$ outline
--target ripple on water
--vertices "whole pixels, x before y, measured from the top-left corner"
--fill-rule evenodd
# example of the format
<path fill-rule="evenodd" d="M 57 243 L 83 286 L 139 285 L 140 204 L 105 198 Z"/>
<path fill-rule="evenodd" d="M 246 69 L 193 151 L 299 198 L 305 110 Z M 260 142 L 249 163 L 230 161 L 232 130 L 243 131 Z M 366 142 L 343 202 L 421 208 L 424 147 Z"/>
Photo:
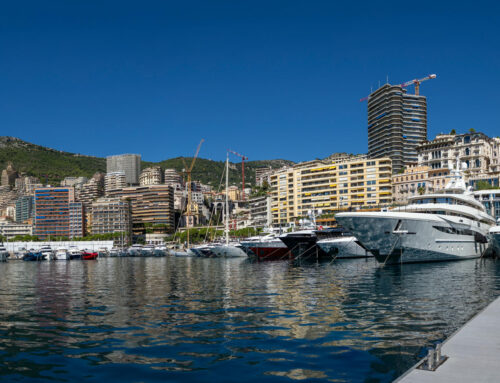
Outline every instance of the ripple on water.
<path fill-rule="evenodd" d="M 349 382 L 357 381 L 388 382 L 413 365 L 429 345 L 448 336 L 499 294 L 500 268 L 495 261 L 487 260 L 380 268 L 373 260 L 349 260 L 328 264 L 291 265 L 287 262 L 252 263 L 239 260 L 166 258 L 130 259 L 110 259 L 93 262 L 47 262 L 38 264 L 14 262 L 0 264 L 0 377 L 4 380 L 37 382 L 42 380 L 65 381 L 147 381 L 291 381 L 295 380 Z"/>

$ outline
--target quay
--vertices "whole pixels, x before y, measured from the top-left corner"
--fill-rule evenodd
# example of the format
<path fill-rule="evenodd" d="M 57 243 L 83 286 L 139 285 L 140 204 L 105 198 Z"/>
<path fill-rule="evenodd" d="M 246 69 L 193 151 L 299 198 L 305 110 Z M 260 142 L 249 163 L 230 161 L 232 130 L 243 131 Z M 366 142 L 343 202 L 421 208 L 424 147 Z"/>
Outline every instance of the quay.
<path fill-rule="evenodd" d="M 399 383 L 424 383 L 491 382 L 500 382 L 500 374 L 499 358 L 500 352 L 500 331 L 498 318 L 500 318 L 500 296 L 482 311 L 476 315 L 442 344 L 441 353 L 443 362 L 433 371 L 419 368 L 420 365 L 427 366 L 427 357 L 395 381 Z"/>

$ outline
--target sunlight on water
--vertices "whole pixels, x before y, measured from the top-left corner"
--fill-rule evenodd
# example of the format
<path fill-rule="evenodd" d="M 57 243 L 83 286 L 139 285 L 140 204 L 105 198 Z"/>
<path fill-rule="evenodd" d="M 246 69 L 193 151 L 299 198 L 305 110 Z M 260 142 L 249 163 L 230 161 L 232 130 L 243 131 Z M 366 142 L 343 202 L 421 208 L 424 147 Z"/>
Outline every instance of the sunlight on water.
<path fill-rule="evenodd" d="M 148 381 L 294 381 L 298 380 L 348 382 L 356 381 L 389 382 L 414 364 L 431 344 L 448 336 L 498 295 L 500 283 L 500 263 L 490 260 L 400 266 L 380 268 L 374 260 L 345 260 L 334 263 L 294 265 L 287 262 L 250 263 L 246 260 L 159 258 L 109 258 L 96 261 L 44 262 L 40 264 L 16 261 L 0 264 L 0 375 L 3 380 L 28 381 Z"/>

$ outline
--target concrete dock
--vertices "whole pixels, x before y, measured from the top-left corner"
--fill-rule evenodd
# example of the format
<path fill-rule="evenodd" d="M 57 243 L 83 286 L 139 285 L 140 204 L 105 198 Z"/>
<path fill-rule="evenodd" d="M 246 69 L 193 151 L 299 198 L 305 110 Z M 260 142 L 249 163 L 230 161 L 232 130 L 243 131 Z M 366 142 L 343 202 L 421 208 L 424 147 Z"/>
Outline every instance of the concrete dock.
<path fill-rule="evenodd" d="M 448 358 L 433 371 L 420 369 L 416 366 L 395 381 L 399 383 L 425 383 L 444 382 L 448 383 L 455 382 L 500 382 L 500 296 L 474 317 L 446 341 L 442 346 L 442 355 Z"/>

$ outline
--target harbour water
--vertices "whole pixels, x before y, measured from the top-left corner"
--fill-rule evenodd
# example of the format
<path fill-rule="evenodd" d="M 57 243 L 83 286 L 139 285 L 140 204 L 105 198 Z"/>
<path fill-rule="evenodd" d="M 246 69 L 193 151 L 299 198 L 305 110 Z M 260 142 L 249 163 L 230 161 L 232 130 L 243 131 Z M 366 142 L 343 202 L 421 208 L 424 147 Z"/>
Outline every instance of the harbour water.
<path fill-rule="evenodd" d="M 390 382 L 416 363 L 435 342 L 443 340 L 500 294 L 500 262 L 488 259 L 426 264 L 411 264 L 381 268 L 373 259 L 346 260 L 330 263 L 294 265 L 286 261 L 254 263 L 244 259 L 171 258 L 109 258 L 96 261 L 46 262 L 39 263 L 12 261 L 0 265 L 0 380 L 5 381 L 20 381 L 171 382 L 190 381 L 205 382 L 264 381 L 289 382 L 295 380 L 349 382 Z"/>

